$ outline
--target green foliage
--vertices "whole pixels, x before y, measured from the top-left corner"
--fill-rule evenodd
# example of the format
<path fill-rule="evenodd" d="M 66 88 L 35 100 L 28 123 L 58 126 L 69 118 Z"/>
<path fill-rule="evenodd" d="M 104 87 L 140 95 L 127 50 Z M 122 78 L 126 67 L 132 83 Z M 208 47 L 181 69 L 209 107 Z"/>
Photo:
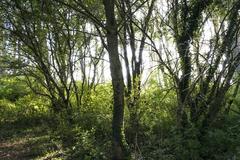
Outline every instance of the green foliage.
<path fill-rule="evenodd" d="M 190 129 L 185 130 L 183 135 L 177 132 L 176 131 L 170 139 L 170 143 L 172 144 L 174 150 L 175 156 L 182 160 L 200 160 L 200 151 L 201 145 L 198 138 L 199 136 L 199 132 L 197 128 L 193 127 L 189 128 Z"/>
<path fill-rule="evenodd" d="M 29 126 L 44 124 L 45 132 L 49 137 L 41 138 L 31 139 L 31 145 L 38 145 L 35 149 L 33 148 L 32 152 L 37 155 L 42 155 L 38 158 L 47 157 L 70 160 L 78 159 L 89 160 L 94 159 L 98 160 L 111 159 L 111 145 L 112 95 L 111 85 L 107 84 L 103 85 L 98 85 L 95 90 L 87 91 L 86 87 L 81 107 L 73 106 L 72 122 L 70 124 L 65 113 L 57 115 L 50 111 L 51 106 L 48 99 L 33 94 L 26 89 L 23 84 L 19 83 L 19 86 L 23 85 L 23 94 L 13 101 L 7 96 L 0 100 L 0 110 L 1 124 L 11 123 L 23 129 Z M 137 141 L 138 147 L 138 157 L 148 160 L 221 160 L 230 159 L 234 157 L 239 157 L 240 151 L 239 145 L 240 139 L 239 115 L 230 112 L 230 114 L 225 116 L 221 116 L 206 133 L 202 138 L 198 128 L 193 125 L 185 129 L 184 134 L 180 133 L 176 126 L 176 120 L 174 117 L 176 110 L 176 94 L 174 90 L 165 88 L 163 89 L 153 80 L 147 89 L 142 92 L 138 105 L 138 109 L 139 121 Z M 133 145 L 129 135 L 130 130 L 129 125 L 130 121 L 127 108 L 126 110 L 125 127 L 126 140 L 129 146 Z M 0 136 L 5 137 L 11 137 L 13 134 L 19 136 L 26 133 L 17 131 L 15 132 L 3 132 Z M 8 90 L 13 90 L 15 86 L 8 84 L 13 82 L 11 80 L 6 83 Z M 234 102 L 233 107 L 237 108 L 238 100 L 238 96 Z M 131 150 L 132 154 L 135 151 Z"/>
<path fill-rule="evenodd" d="M 75 128 L 74 130 L 76 133 L 75 137 L 76 141 L 75 145 L 72 147 L 69 153 L 69 155 L 70 155 L 68 159 L 76 159 L 89 160 L 93 159 L 100 160 L 109 159 L 109 154 L 108 156 L 109 150 L 110 147 L 111 149 L 111 141 L 105 137 L 105 139 L 98 137 L 99 136 L 95 129 L 94 128 L 90 130 L 85 130 L 81 128 Z"/>
<path fill-rule="evenodd" d="M 216 123 L 218 124 L 215 124 L 219 127 L 214 127 L 210 129 L 209 130 L 202 143 L 202 146 L 201 151 L 204 159 L 219 160 L 231 159 L 234 157 L 240 157 L 239 150 L 240 152 L 239 147 L 240 137 L 239 132 L 240 134 L 239 121 L 240 116 L 233 116 L 229 117 L 222 117 L 224 118 Z"/>
<path fill-rule="evenodd" d="M 109 154 L 111 146 L 111 139 L 108 138 L 111 137 L 111 121 L 112 105 L 111 100 L 112 102 L 111 96 L 112 94 L 110 85 L 99 85 L 94 91 L 88 94 L 88 96 L 84 97 L 84 102 L 81 108 L 80 114 L 76 114 L 75 117 L 76 124 L 72 131 L 74 135 L 75 143 L 71 147 L 69 152 L 71 156 L 70 155 L 69 159 L 75 159 L 79 158 L 84 160 L 97 159 L 101 160 L 104 159 L 109 159 Z"/>
<path fill-rule="evenodd" d="M 1 119 L 0 120 L 1 122 L 12 121 L 20 121 L 25 119 L 26 120 L 31 117 L 40 117 L 45 115 L 48 114 L 49 110 L 49 103 L 47 99 L 43 97 L 33 94 L 27 86 L 24 81 L 23 77 L 4 77 L 0 79 L 0 111 L 1 111 L 0 115 Z"/>
<path fill-rule="evenodd" d="M 21 77 L 7 77 L 7 76 L 0 79 L 0 99 L 7 99 L 14 102 L 15 101 L 19 98 L 23 97 L 29 93 L 30 92 L 25 83 L 22 80 L 24 79 Z"/>
<path fill-rule="evenodd" d="M 73 111 L 72 122 L 70 122 L 66 119 L 66 115 L 65 113 L 57 115 L 52 113 L 50 118 L 53 122 L 49 122 L 49 130 L 52 137 L 55 141 L 61 141 L 63 147 L 65 151 L 66 159 L 84 159 L 82 160 L 98 159 L 100 160 L 109 159 L 111 148 L 111 121 L 112 117 L 111 115 L 112 111 L 112 107 L 111 103 L 112 101 L 112 97 L 111 86 L 107 84 L 108 85 L 100 85 L 95 88 L 95 90 L 89 91 L 85 89 L 86 93 L 83 98 L 83 103 L 80 107 L 75 106 L 74 105 Z M 81 109 L 79 112 L 79 107 Z"/>
<path fill-rule="evenodd" d="M 21 98 L 19 98 L 15 103 L 17 107 L 16 110 L 17 114 L 18 112 L 19 117 L 28 117 L 32 116 L 37 117 L 37 116 L 41 117 L 41 115 L 48 114 L 49 110 L 50 103 L 49 102 L 46 98 L 37 96 L 33 94 L 30 94 L 25 96 Z"/>
<path fill-rule="evenodd" d="M 1 99 L 0 102 L 0 123 L 2 123 L 8 120 L 13 117 L 16 117 L 14 116 L 15 114 L 15 109 L 16 107 L 14 103 L 10 102 L 10 101 L 5 99 Z"/>

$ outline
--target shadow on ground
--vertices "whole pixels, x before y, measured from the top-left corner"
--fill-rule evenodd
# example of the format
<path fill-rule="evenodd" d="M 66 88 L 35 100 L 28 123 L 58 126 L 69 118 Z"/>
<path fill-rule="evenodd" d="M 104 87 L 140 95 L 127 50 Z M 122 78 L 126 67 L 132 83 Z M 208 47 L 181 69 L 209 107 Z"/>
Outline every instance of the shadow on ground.
<path fill-rule="evenodd" d="M 47 127 L 42 125 L 40 124 L 42 123 L 34 123 L 34 125 L 30 125 L 27 123 L 16 121 L 18 122 L 5 122 L 0 124 L 0 159 L 3 160 L 41 160 L 64 159 L 60 157 L 62 157 L 63 153 L 62 152 L 60 143 L 59 143 L 51 138 Z"/>

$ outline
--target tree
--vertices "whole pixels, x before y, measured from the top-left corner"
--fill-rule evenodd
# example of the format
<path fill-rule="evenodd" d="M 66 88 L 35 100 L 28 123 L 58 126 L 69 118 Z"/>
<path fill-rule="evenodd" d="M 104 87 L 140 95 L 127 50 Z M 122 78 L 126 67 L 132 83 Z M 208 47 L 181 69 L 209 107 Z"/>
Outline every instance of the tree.
<path fill-rule="evenodd" d="M 64 115 L 71 119 L 72 105 L 80 107 L 84 88 L 85 81 L 91 82 L 90 78 L 84 78 L 82 83 L 83 85 L 80 89 L 75 76 L 79 69 L 83 71 L 85 66 L 80 65 L 79 61 L 82 61 L 88 57 L 90 53 L 90 51 L 86 49 L 90 44 L 92 37 L 87 34 L 84 27 L 86 24 L 84 20 L 76 16 L 74 12 L 55 2 L 50 2 L 28 1 L 21 3 L 18 1 L 9 1 L 7 0 L 2 2 L 1 7 L 2 14 L 4 15 L 2 19 L 3 23 L 2 27 L 9 38 L 7 43 L 8 55 L 18 60 L 23 64 L 20 66 L 11 66 L 11 68 L 20 71 L 19 74 L 24 75 L 30 88 L 37 94 L 48 97 L 52 104 L 52 108 L 55 113 L 68 112 Z M 102 51 L 95 58 L 95 69 L 98 64 L 99 59 L 102 55 Z M 71 101 L 70 97 L 75 94 L 75 101 Z M 41 87 L 33 87 L 36 83 Z M 82 77 L 86 77 L 85 72 L 83 72 Z M 12 48 L 17 52 L 11 52 Z M 91 62 L 89 66 L 94 65 Z M 99 49 L 98 46 L 95 47 Z"/>
<path fill-rule="evenodd" d="M 112 81 L 113 91 L 113 111 L 112 128 L 113 138 L 112 142 L 113 150 L 113 159 L 124 159 L 125 155 L 124 154 L 125 149 L 124 144 L 124 132 L 123 128 L 124 106 L 124 85 L 122 69 L 121 63 L 119 57 L 119 53 L 118 49 L 119 45 L 118 40 L 118 27 L 116 22 L 115 7 L 115 0 L 103 0 L 104 11 L 104 15 L 106 18 L 106 27 L 101 21 L 101 16 L 99 17 L 93 14 L 88 9 L 93 6 L 90 5 L 88 6 L 82 2 L 76 2 L 76 4 L 66 3 L 64 1 L 56 0 L 60 3 L 70 8 L 83 15 L 84 17 L 89 19 L 93 25 L 97 27 L 99 35 L 101 38 L 102 43 L 108 52 L 109 56 L 110 68 Z M 107 41 L 106 43 L 104 39 L 106 37 Z M 101 32 L 106 32 L 105 35 Z"/>
<path fill-rule="evenodd" d="M 199 130 L 206 130 L 207 127 L 212 124 L 223 107 L 224 98 L 228 90 L 231 86 L 231 82 L 236 69 L 239 65 L 239 54 L 236 54 L 237 50 L 239 32 L 238 34 L 239 24 L 236 20 L 240 17 L 237 12 L 239 9 L 239 1 L 230 2 L 231 6 L 219 5 L 214 1 L 182 1 L 174 0 L 169 5 L 169 12 L 159 16 L 168 19 L 163 21 L 162 27 L 169 31 L 170 35 L 163 30 L 160 31 L 162 34 L 161 38 L 165 40 L 162 43 L 164 55 L 159 52 L 153 39 L 149 35 L 148 37 L 152 42 L 151 46 L 158 55 L 162 66 L 163 65 L 174 81 L 176 90 L 178 97 L 178 102 L 176 118 L 180 129 L 185 129 L 192 125 L 199 126 Z M 207 30 L 203 27 L 207 27 L 211 30 L 213 30 L 213 36 L 209 38 L 208 46 L 204 48 L 204 43 L 206 37 L 204 35 Z M 171 53 L 172 48 L 167 48 L 167 44 L 164 43 L 176 44 L 177 53 Z M 167 40 L 170 36 L 173 40 L 173 42 Z M 214 10 L 212 9 L 217 6 L 219 10 Z M 225 12 L 221 12 L 224 7 Z M 225 23 L 229 24 L 226 26 L 223 24 Z M 208 24 L 212 22 L 212 26 Z M 204 51 L 207 47 L 208 51 Z"/>
<path fill-rule="evenodd" d="M 148 31 L 152 27 L 150 24 L 152 19 L 151 19 L 155 4 L 156 0 L 148 1 L 142 1 L 132 2 L 128 0 L 126 1 L 122 0 L 117 3 L 119 12 L 121 25 L 123 25 L 119 27 L 119 33 L 118 33 L 124 61 L 126 77 L 125 76 L 126 82 L 125 96 L 126 98 L 126 105 L 129 111 L 129 126 L 127 135 L 128 135 L 127 139 L 132 146 L 134 153 L 135 158 L 137 158 L 138 150 L 137 151 L 140 117 L 140 102 L 142 82 L 143 64 L 143 57 L 144 49 L 146 46 L 146 35 Z M 144 14 L 141 19 L 137 19 L 138 14 L 142 14 L 143 12 Z"/>
<path fill-rule="evenodd" d="M 118 43 L 118 30 L 116 22 L 114 9 L 115 4 L 115 0 L 104 0 L 103 2 L 105 10 L 106 19 L 107 41 L 107 49 L 109 54 L 110 64 L 111 75 L 112 79 L 113 91 L 113 97 L 114 103 L 112 128 L 113 132 L 113 158 L 111 159 L 118 160 L 124 159 L 123 128 L 124 105 L 124 86 L 122 70 L 121 63 L 119 58 Z"/>

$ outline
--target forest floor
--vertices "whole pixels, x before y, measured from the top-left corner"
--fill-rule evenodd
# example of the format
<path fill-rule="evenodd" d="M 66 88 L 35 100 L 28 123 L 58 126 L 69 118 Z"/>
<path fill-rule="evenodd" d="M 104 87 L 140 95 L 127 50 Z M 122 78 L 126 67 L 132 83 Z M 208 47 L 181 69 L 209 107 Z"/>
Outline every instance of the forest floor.
<path fill-rule="evenodd" d="M 42 125 L 41 124 L 37 125 L 29 125 L 9 122 L 8 123 L 4 123 L 4 125 L 0 125 L 0 160 L 39 160 L 62 159 L 57 157 L 59 157 L 62 155 L 61 152 L 61 147 L 58 142 L 51 139 L 48 133 L 48 129 Z"/>

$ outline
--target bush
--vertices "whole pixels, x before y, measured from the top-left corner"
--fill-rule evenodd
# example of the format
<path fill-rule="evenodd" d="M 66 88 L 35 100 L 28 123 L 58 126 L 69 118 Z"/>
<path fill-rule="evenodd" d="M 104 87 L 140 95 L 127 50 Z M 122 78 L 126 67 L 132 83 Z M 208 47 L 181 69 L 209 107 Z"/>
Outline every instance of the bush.
<path fill-rule="evenodd" d="M 4 77 L 0 78 L 0 99 L 8 99 L 8 100 L 13 102 L 20 98 L 25 96 L 30 93 L 30 91 L 26 85 L 25 81 L 24 83 L 22 77 Z"/>

